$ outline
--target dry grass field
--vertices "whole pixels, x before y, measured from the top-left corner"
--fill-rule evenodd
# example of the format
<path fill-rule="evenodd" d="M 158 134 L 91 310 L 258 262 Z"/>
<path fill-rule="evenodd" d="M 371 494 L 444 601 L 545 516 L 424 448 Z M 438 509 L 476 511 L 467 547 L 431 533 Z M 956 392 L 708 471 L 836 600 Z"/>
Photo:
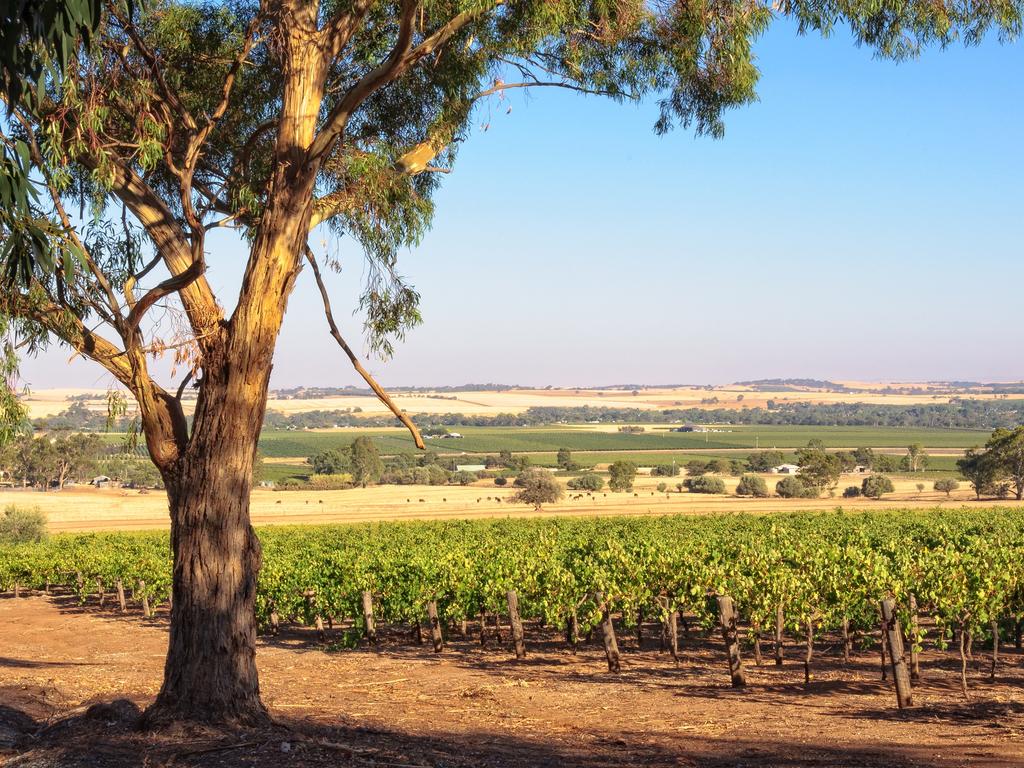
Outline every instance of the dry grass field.
<path fill-rule="evenodd" d="M 571 491 L 557 504 L 545 505 L 541 511 L 509 501 L 514 490 L 496 487 L 490 479 L 468 486 L 384 486 L 336 491 L 276 491 L 259 488 L 253 492 L 252 513 L 254 524 L 308 524 L 397 520 L 550 515 L 648 515 L 752 512 L 766 513 L 833 508 L 863 509 L 956 506 L 970 503 L 973 495 L 965 485 L 950 498 L 931 490 L 931 481 L 925 481 L 926 491 L 918 493 L 915 480 L 894 478 L 895 492 L 880 500 L 828 498 L 814 499 L 748 499 L 731 495 L 738 479 L 724 477 L 729 495 L 707 495 L 676 492 L 674 486 L 682 478 L 666 478 L 671 493 L 657 492 L 658 478 L 638 477 L 633 493 L 598 492 L 590 496 Z M 0 505 L 36 506 L 47 514 L 52 532 L 167 528 L 168 524 L 166 496 L 161 492 L 73 487 L 60 492 L 0 490 Z M 860 483 L 863 476 L 852 475 L 842 478 L 839 488 Z M 765 475 L 771 490 L 779 475 Z"/>
<path fill-rule="evenodd" d="M 751 386 L 731 385 L 710 388 L 693 386 L 667 388 L 619 389 L 515 389 L 500 391 L 447 392 L 412 392 L 396 390 L 392 393 L 398 406 L 412 414 L 462 413 L 468 415 L 494 415 L 500 413 L 518 413 L 535 406 L 571 407 L 588 405 L 621 408 L 660 409 L 677 407 L 686 408 L 731 408 L 763 406 L 770 400 L 780 403 L 838 403 L 851 402 L 900 405 L 947 402 L 953 394 L 978 399 L 990 399 L 997 396 L 989 392 L 967 389 L 953 391 L 945 385 L 891 382 L 844 382 L 836 382 L 852 391 L 837 392 L 807 387 L 787 387 L 772 391 L 760 391 Z M 369 396 L 337 396 L 311 399 L 269 399 L 268 408 L 290 414 L 319 410 L 358 408 L 367 416 L 384 414 L 387 410 L 376 398 Z M 99 410 L 105 409 L 107 391 L 103 389 L 42 389 L 31 392 L 26 401 L 33 419 L 56 414 L 69 406 L 71 397 L 88 395 L 87 407 Z M 882 392 L 886 390 L 918 390 L 912 393 Z M 702 403 L 716 397 L 718 403 Z"/>

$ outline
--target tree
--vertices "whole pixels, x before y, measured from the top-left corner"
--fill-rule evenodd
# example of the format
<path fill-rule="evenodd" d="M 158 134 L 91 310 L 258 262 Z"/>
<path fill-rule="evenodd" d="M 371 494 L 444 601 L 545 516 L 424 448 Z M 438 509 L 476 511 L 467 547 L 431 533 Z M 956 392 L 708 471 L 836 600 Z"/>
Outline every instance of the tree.
<path fill-rule="evenodd" d="M 862 492 L 860 486 L 849 486 L 844 489 L 842 496 L 845 498 L 855 498 L 860 497 Z"/>
<path fill-rule="evenodd" d="M 349 472 L 351 468 L 350 454 L 337 449 L 329 449 L 306 459 L 308 463 L 311 465 L 315 474 L 338 474 Z"/>
<path fill-rule="evenodd" d="M 768 472 L 773 468 L 783 463 L 784 459 L 782 452 L 774 450 L 768 450 L 751 453 L 747 459 L 747 467 L 750 472 Z"/>
<path fill-rule="evenodd" d="M 712 494 L 725 494 L 725 486 L 724 482 L 721 478 L 705 475 L 689 478 L 684 481 L 686 487 L 691 493 Z"/>
<path fill-rule="evenodd" d="M 704 461 L 694 459 L 687 462 L 685 466 L 687 473 L 692 476 L 697 476 L 705 474 L 708 470 L 708 463 Z"/>
<path fill-rule="evenodd" d="M 542 470 L 532 470 L 520 476 L 525 478 L 520 489 L 513 497 L 513 501 L 520 503 L 533 504 L 538 511 L 544 503 L 553 503 L 559 500 L 563 494 L 562 485 L 550 473 Z M 516 485 L 520 484 L 518 479 Z"/>
<path fill-rule="evenodd" d="M 806 447 L 797 452 L 797 462 L 800 467 L 800 480 L 806 486 L 815 490 L 819 496 L 823 490 L 834 491 L 841 473 L 840 461 L 836 456 L 825 451 L 823 444 L 819 441 L 811 440 Z"/>
<path fill-rule="evenodd" d="M 567 487 L 572 490 L 598 491 L 603 487 L 604 481 L 600 476 L 592 472 L 588 472 L 571 479 L 567 482 Z"/>
<path fill-rule="evenodd" d="M 907 453 L 904 459 L 904 467 L 907 471 L 912 472 L 924 471 L 928 464 L 930 458 L 920 443 L 915 443 L 908 446 Z"/>
<path fill-rule="evenodd" d="M 876 458 L 873 449 L 866 447 L 861 447 L 853 450 L 853 455 L 855 462 L 855 466 L 859 465 L 867 468 L 868 469 L 872 469 Z"/>
<path fill-rule="evenodd" d="M 47 78 L 39 103 L 9 98 L 0 144 L 14 150 L 27 178 L 39 180 L 40 201 L 23 196 L 34 230 L 0 219 L 4 243 L 2 271 L 10 279 L 0 301 L 7 350 L 36 349 L 53 339 L 99 364 L 137 401 L 145 445 L 168 490 L 174 566 L 169 640 L 163 685 L 145 719 L 152 725 L 183 719 L 218 723 L 265 724 L 255 662 L 254 592 L 262 555 L 249 516 L 252 470 L 278 333 L 301 267 L 307 264 L 320 292 L 329 331 L 360 375 L 423 445 L 416 428 L 364 368 L 338 329 L 310 237 L 318 227 L 349 235 L 369 261 L 362 303 L 370 351 L 388 356 L 394 340 L 419 321 L 418 293 L 401 278 L 396 257 L 430 226 L 433 193 L 474 123 L 475 110 L 510 89 L 557 87 L 623 99 L 658 93 L 663 110 L 655 128 L 662 133 L 678 122 L 702 134 L 721 135 L 724 110 L 753 101 L 757 76 L 751 45 L 774 17 L 767 2 L 651 4 L 635 0 L 610 5 L 558 0 L 490 0 L 473 4 L 400 0 L 394 3 L 241 0 L 231 3 L 155 0 L 145 5 L 106 0 L 88 43 L 62 53 L 63 77 Z M 1012 37 L 1021 23 L 1020 6 L 902 2 L 795 0 L 773 12 L 822 33 L 844 23 L 857 40 L 894 59 L 913 56 L 924 44 L 977 39 L 991 26 Z M 248 250 L 242 280 L 230 303 L 219 300 L 205 274 L 208 231 L 233 227 Z M 185 374 L 176 388 L 166 389 L 149 374 L 150 358 L 173 351 Z M 16 25 L 0 49 L 5 57 L 40 43 Z M 5 358 L 4 416 L 16 417 L 11 354 Z M 197 395 L 193 419 L 186 419 L 180 396 L 191 383 Z M 95 213 L 79 222 L 67 213 L 72 203 Z"/>
<path fill-rule="evenodd" d="M 557 452 L 556 462 L 557 466 L 563 469 L 570 469 L 573 465 L 572 456 L 570 450 L 567 448 L 559 448 Z"/>
<path fill-rule="evenodd" d="M 637 467 L 634 463 L 627 461 L 616 461 L 609 466 L 609 486 L 612 491 L 619 492 L 627 492 L 632 490 Z"/>
<path fill-rule="evenodd" d="M 472 472 L 463 470 L 454 472 L 451 477 L 451 482 L 464 486 L 469 485 L 476 481 L 478 478 L 477 474 Z"/>
<path fill-rule="evenodd" d="M 1017 501 L 1024 498 L 1024 427 L 1018 427 L 1012 430 L 1000 428 L 995 430 L 986 445 L 987 452 L 990 459 L 995 465 L 1000 476 L 1008 478 L 1013 487 Z"/>
<path fill-rule="evenodd" d="M 900 465 L 900 461 L 896 456 L 889 454 L 876 454 L 873 459 L 870 468 L 874 471 L 882 473 L 887 472 L 894 472 L 898 470 Z"/>
<path fill-rule="evenodd" d="M 878 499 L 885 493 L 890 493 L 895 491 L 894 487 L 890 479 L 883 475 L 873 474 L 863 480 L 861 491 L 864 497 Z"/>
<path fill-rule="evenodd" d="M 652 467 L 651 475 L 657 477 L 674 477 L 680 474 L 679 468 L 675 462 L 668 464 L 657 464 Z"/>
<path fill-rule="evenodd" d="M 372 438 L 365 436 L 360 436 L 354 440 L 350 448 L 350 471 L 356 484 L 362 487 L 377 483 L 383 471 L 383 466 L 378 449 Z"/>
<path fill-rule="evenodd" d="M 976 494 L 976 498 L 980 500 L 983 493 L 992 492 L 999 476 L 999 467 L 985 451 L 974 448 L 966 450 L 964 457 L 956 461 L 960 474 L 970 483 Z"/>
<path fill-rule="evenodd" d="M 742 496 L 767 497 L 769 494 L 765 480 L 761 476 L 748 474 L 741 477 L 737 485 L 736 494 Z"/>
<path fill-rule="evenodd" d="M 820 494 L 815 488 L 807 486 L 797 477 L 790 476 L 783 479 L 776 484 L 776 493 L 783 498 L 815 498 Z"/>
<path fill-rule="evenodd" d="M 947 497 L 948 498 L 952 492 L 959 489 L 959 483 L 955 480 L 951 478 L 942 478 L 935 481 L 933 485 L 934 490 L 946 493 Z"/>

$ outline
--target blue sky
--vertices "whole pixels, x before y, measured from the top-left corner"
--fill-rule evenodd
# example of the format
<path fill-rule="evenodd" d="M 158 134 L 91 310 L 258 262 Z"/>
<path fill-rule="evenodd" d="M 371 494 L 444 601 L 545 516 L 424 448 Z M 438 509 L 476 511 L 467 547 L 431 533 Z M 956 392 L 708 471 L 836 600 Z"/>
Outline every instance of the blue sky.
<path fill-rule="evenodd" d="M 1024 277 L 1021 206 L 1024 201 L 1024 43 L 927 51 L 920 59 L 896 65 L 855 47 L 846 35 L 800 37 L 785 23 L 776 25 L 756 46 L 762 73 L 759 102 L 728 113 L 725 139 L 714 141 L 679 129 L 661 138 L 652 133 L 656 104 L 625 105 L 548 89 L 495 104 L 487 132 L 478 131 L 462 146 L 457 164 L 438 195 L 435 225 L 420 247 L 402 256 L 402 270 L 422 294 L 423 325 L 409 334 L 391 362 L 370 361 L 383 384 L 453 384 L 489 381 L 530 385 L 714 382 L 770 377 L 1003 380 L 1024 378 L 1024 324 L 1016 295 Z M 304 274 L 293 297 L 275 363 L 273 386 L 359 384 L 327 331 L 312 281 Z M 101 370 L 56 350 L 24 365 L 24 378 L 33 386 L 107 386 Z M 360 318 L 350 315 L 363 273 L 363 258 L 351 240 L 336 244 L 346 269 L 331 279 L 336 315 L 353 343 L 359 339 Z M 211 282 L 228 290 L 236 284 L 245 252 L 228 235 L 211 242 Z"/>

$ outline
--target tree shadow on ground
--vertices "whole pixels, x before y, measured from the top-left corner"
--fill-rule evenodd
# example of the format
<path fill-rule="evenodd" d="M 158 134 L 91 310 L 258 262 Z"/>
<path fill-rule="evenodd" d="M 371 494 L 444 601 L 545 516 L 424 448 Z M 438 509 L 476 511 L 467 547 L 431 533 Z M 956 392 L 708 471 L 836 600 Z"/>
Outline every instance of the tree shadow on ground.
<path fill-rule="evenodd" d="M 894 746 L 871 748 L 780 741 L 769 744 L 697 734 L 680 737 L 671 744 L 655 744 L 630 738 L 600 737 L 588 739 L 552 740 L 494 731 L 423 736 L 390 729 L 318 723 L 305 718 L 280 718 L 270 728 L 217 732 L 193 726 L 153 733 L 137 730 L 139 707 L 129 699 L 98 703 L 61 720 L 45 721 L 15 707 L 0 705 L 0 762 L 11 768 L 132 768 L 139 766 L 216 766 L 220 768 L 270 768 L 336 766 L 364 766 L 370 768 L 611 768 L 621 766 L 723 768 L 913 768 L 938 765 L 932 756 L 915 754 L 912 749 Z"/>

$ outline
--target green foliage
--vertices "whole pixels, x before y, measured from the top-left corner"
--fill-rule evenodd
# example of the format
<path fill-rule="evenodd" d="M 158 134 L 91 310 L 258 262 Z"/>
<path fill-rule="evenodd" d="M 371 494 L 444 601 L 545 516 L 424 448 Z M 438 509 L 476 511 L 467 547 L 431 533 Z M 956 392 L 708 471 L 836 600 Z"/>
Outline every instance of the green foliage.
<path fill-rule="evenodd" d="M 25 508 L 14 505 L 7 505 L 0 519 L 0 544 L 17 544 L 39 542 L 44 540 L 47 535 L 47 518 L 37 507 Z"/>
<path fill-rule="evenodd" d="M 476 481 L 478 478 L 477 474 L 469 471 L 456 471 L 451 476 L 451 482 L 460 485 L 469 485 Z"/>
<path fill-rule="evenodd" d="M 947 497 L 954 491 L 959 490 L 959 482 L 951 478 L 942 478 L 935 481 L 932 488 L 937 491 L 946 493 Z"/>
<path fill-rule="evenodd" d="M 679 467 L 674 463 L 669 464 L 657 464 L 652 467 L 651 475 L 657 477 L 674 477 L 679 475 L 680 473 Z"/>
<path fill-rule="evenodd" d="M 1018 427 L 1012 430 L 999 428 L 995 430 L 986 445 L 987 458 L 995 466 L 997 474 L 1002 478 L 1006 478 L 1012 485 L 1018 500 L 1024 499 L 1024 427 Z"/>
<path fill-rule="evenodd" d="M 696 477 L 688 478 L 683 482 L 685 486 L 691 493 L 712 494 L 724 494 L 726 490 L 724 482 L 721 478 L 704 475 Z"/>
<path fill-rule="evenodd" d="M 823 491 L 833 492 L 838 482 L 841 472 L 841 464 L 837 456 L 826 451 L 822 442 L 817 440 L 811 440 L 806 447 L 797 452 L 797 462 L 800 467 L 800 480 L 806 487 L 814 489 L 817 496 Z"/>
<path fill-rule="evenodd" d="M 627 492 L 632 490 L 637 468 L 632 462 L 624 461 L 616 461 L 609 466 L 609 488 L 615 492 Z"/>
<path fill-rule="evenodd" d="M 737 485 L 736 494 L 740 496 L 751 496 L 760 498 L 769 496 L 769 492 L 765 480 L 758 475 L 746 474 L 741 477 Z"/>
<path fill-rule="evenodd" d="M 957 461 L 957 467 L 961 475 L 969 482 L 976 493 L 976 497 L 980 499 L 983 493 L 990 493 L 995 489 L 1000 470 L 998 464 L 988 452 L 972 448 L 965 452 L 965 456 Z"/>
<path fill-rule="evenodd" d="M 818 490 L 813 487 L 807 485 L 799 478 L 792 476 L 788 476 L 779 481 L 776 485 L 776 491 L 777 495 L 783 498 L 817 498 L 819 494 Z"/>
<path fill-rule="evenodd" d="M 336 474 L 348 471 L 351 468 L 349 452 L 336 449 L 328 449 L 310 457 L 306 460 L 311 466 L 315 474 Z"/>
<path fill-rule="evenodd" d="M 539 510 L 544 503 L 553 503 L 562 498 L 563 492 L 561 484 L 551 473 L 541 470 L 531 470 L 517 478 L 516 485 L 520 486 L 520 490 L 514 495 L 512 501 L 520 503 L 530 504 Z"/>
<path fill-rule="evenodd" d="M 604 479 L 591 471 L 570 479 L 567 483 L 567 487 L 572 490 L 583 490 L 592 492 L 601 490 L 604 485 Z"/>
<path fill-rule="evenodd" d="M 863 480 L 861 490 L 862 495 L 869 498 L 877 499 L 882 497 L 886 493 L 892 493 L 895 489 L 890 479 L 883 475 L 873 474 Z"/>
<path fill-rule="evenodd" d="M 842 494 L 843 498 L 857 498 L 862 495 L 862 491 L 860 486 L 849 486 L 844 489 Z"/>
<path fill-rule="evenodd" d="M 769 451 L 761 451 L 753 453 L 748 456 L 746 464 L 747 468 L 750 472 L 767 472 L 784 462 L 784 455 L 779 451 L 771 450 Z"/>
<path fill-rule="evenodd" d="M 383 465 L 378 448 L 372 439 L 364 435 L 355 439 L 350 449 L 350 460 L 351 472 L 356 484 L 365 487 L 379 481 L 383 471 Z"/>

